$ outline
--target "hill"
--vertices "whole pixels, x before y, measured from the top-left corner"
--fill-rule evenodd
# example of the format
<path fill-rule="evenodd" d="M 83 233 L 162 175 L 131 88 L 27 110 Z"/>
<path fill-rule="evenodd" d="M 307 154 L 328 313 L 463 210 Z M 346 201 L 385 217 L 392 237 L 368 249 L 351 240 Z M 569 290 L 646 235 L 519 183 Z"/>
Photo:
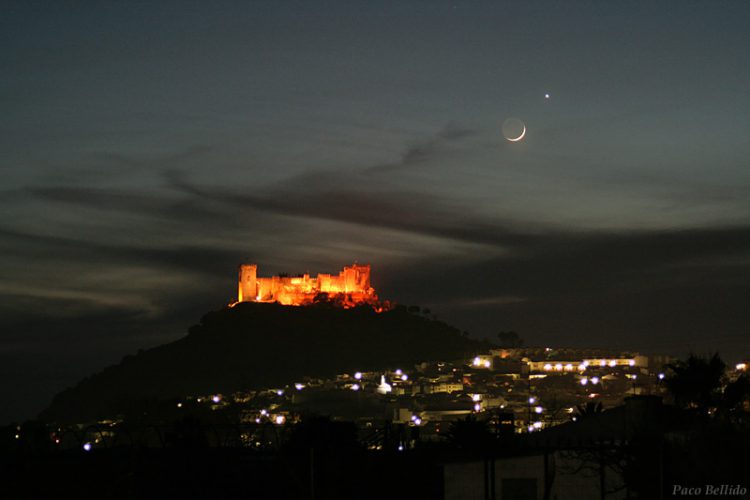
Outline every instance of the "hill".
<path fill-rule="evenodd" d="M 410 366 L 427 360 L 458 359 L 488 348 L 490 344 L 466 338 L 459 330 L 440 321 L 411 313 L 403 306 L 377 314 L 368 305 L 346 310 L 323 303 L 304 307 L 293 307 L 274 304 L 240 303 L 234 307 L 208 313 L 179 340 L 125 357 L 119 364 L 107 368 L 56 395 L 51 404 L 40 416 L 41 420 L 63 422 L 83 422 L 126 413 L 143 402 L 195 395 L 282 386 L 299 380 L 306 376 L 325 377 L 341 373 Z"/>

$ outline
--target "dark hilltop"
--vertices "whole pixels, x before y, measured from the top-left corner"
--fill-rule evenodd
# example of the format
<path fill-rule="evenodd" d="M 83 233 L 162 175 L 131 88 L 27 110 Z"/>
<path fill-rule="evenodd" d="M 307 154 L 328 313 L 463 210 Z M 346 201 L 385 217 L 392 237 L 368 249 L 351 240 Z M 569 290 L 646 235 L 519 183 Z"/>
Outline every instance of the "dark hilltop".
<path fill-rule="evenodd" d="M 40 420 L 60 422 L 82 422 L 139 412 L 150 403 L 197 394 L 222 393 L 285 385 L 309 377 L 323 377 L 359 370 L 376 370 L 399 366 L 407 367 L 424 361 L 438 359 L 457 359 L 488 348 L 490 344 L 470 339 L 457 329 L 441 321 L 402 306 L 378 313 L 368 306 L 345 309 L 324 303 L 303 307 L 284 306 L 276 304 L 241 303 L 233 307 L 208 313 L 179 340 L 124 357 L 121 362 L 87 378 L 56 395 L 49 407 L 41 413 Z"/>

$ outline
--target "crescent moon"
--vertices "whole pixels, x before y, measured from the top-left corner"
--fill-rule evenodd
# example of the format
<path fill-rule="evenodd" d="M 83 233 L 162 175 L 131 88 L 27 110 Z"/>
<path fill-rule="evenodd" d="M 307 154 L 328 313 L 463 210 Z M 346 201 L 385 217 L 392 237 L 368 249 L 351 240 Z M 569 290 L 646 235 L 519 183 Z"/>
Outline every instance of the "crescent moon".
<path fill-rule="evenodd" d="M 522 133 L 516 138 L 506 138 L 508 141 L 513 142 L 517 142 L 523 139 L 526 133 L 526 128 L 524 124 Z"/>

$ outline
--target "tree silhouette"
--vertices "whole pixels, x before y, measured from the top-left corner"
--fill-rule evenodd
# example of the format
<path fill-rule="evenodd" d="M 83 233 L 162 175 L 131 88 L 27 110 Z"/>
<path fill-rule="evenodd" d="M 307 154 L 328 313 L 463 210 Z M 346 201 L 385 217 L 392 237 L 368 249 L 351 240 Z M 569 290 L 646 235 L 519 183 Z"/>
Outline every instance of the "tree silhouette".
<path fill-rule="evenodd" d="M 667 389 L 673 396 L 676 405 L 682 408 L 690 408 L 705 410 L 717 406 L 720 400 L 722 384 L 726 366 L 717 353 L 708 358 L 699 357 L 691 354 L 686 361 L 679 361 L 668 366 L 671 372 L 665 382 Z"/>
<path fill-rule="evenodd" d="M 497 335 L 499 342 L 499 347 L 504 348 L 518 348 L 522 347 L 524 343 L 518 334 L 514 331 L 500 331 Z"/>
<path fill-rule="evenodd" d="M 596 402 L 590 401 L 583 405 L 576 405 L 576 412 L 574 416 L 575 420 L 580 420 L 589 417 L 593 415 L 602 413 L 603 409 L 603 406 L 601 402 Z"/>
<path fill-rule="evenodd" d="M 166 445 L 184 449 L 202 449 L 208 447 L 208 440 L 206 423 L 197 418 L 191 417 L 186 417 L 174 422 L 171 430 L 165 434 Z"/>
<path fill-rule="evenodd" d="M 289 452 L 302 452 L 312 448 L 318 453 L 336 454 L 356 450 L 360 448 L 357 438 L 357 428 L 352 422 L 342 422 L 334 421 L 327 417 L 319 417 L 315 416 L 307 419 L 294 427 L 290 437 L 284 448 Z"/>
<path fill-rule="evenodd" d="M 746 375 L 742 375 L 736 380 L 728 384 L 724 390 L 721 402 L 721 409 L 725 412 L 738 412 L 745 413 L 744 404 L 750 401 L 750 378 Z"/>
<path fill-rule="evenodd" d="M 483 420 L 478 420 L 474 415 L 467 415 L 466 419 L 455 420 L 450 426 L 447 434 L 450 442 L 455 446 L 462 449 L 476 452 L 488 450 L 493 443 L 494 437 L 489 429 L 488 422 Z"/>

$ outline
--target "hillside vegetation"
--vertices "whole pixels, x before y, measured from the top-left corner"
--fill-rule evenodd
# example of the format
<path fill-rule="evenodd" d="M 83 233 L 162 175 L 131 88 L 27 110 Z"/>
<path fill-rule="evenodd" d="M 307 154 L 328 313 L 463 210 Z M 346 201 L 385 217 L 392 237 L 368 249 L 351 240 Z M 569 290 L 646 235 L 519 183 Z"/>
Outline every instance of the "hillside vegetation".
<path fill-rule="evenodd" d="M 467 338 L 457 329 L 442 322 L 409 312 L 404 306 L 377 314 L 368 306 L 344 309 L 323 303 L 305 307 L 293 307 L 274 304 L 241 303 L 234 307 L 208 313 L 179 340 L 125 357 L 121 362 L 83 380 L 75 386 L 58 394 L 39 418 L 47 421 L 80 422 L 109 417 L 134 410 L 143 402 L 195 395 L 282 386 L 308 377 L 325 377 L 340 373 L 412 366 L 423 361 L 461 358 L 488 348 L 488 343 Z"/>

